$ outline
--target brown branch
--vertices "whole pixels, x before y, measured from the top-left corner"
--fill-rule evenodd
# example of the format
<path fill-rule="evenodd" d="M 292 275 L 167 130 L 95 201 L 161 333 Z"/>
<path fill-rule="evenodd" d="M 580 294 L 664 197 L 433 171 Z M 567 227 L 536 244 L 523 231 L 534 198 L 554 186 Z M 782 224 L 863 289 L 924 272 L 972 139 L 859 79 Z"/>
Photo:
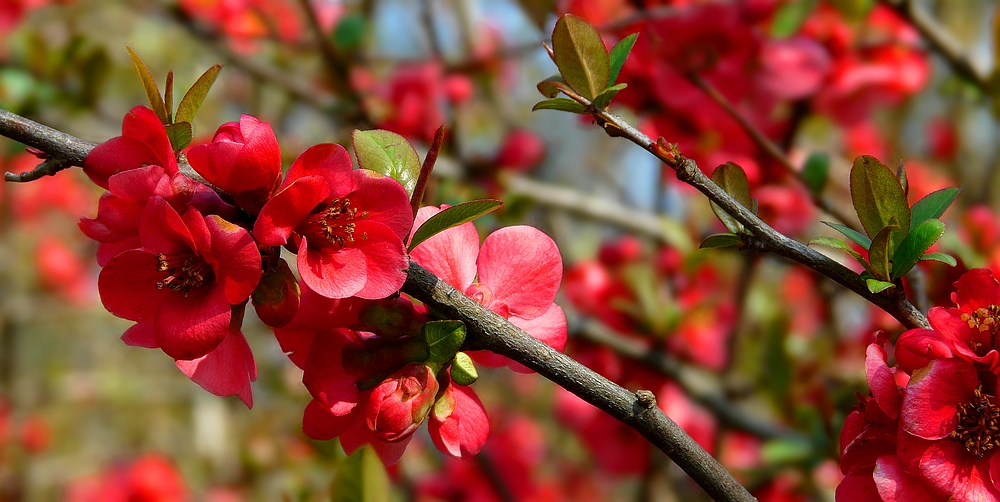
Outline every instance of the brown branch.
<path fill-rule="evenodd" d="M 670 457 L 716 500 L 749 502 L 757 500 L 725 470 L 721 465 L 657 407 L 652 393 L 648 391 L 631 392 L 611 382 L 567 356 L 544 344 L 438 278 L 416 263 L 410 262 L 407 278 L 402 290 L 440 313 L 465 322 L 469 333 L 466 342 L 471 349 L 489 350 L 523 364 L 633 428 Z M 0 117 L 0 131 L 15 130 L 19 140 L 27 144 L 44 146 L 43 150 L 51 156 L 68 157 L 75 155 L 82 161 L 93 145 L 66 134 L 27 120 L 5 111 Z M 24 124 L 16 128 L 10 124 Z"/>
<path fill-rule="evenodd" d="M 690 72 L 687 76 L 688 80 L 701 89 L 741 126 L 755 144 L 774 160 L 789 174 L 804 187 L 806 188 L 814 204 L 822 210 L 854 230 L 862 231 L 857 219 L 849 216 L 820 194 L 815 193 L 809 189 L 802 172 L 798 169 L 778 146 L 768 138 L 753 124 L 723 95 L 713 86 L 698 75 Z"/>
<path fill-rule="evenodd" d="M 662 139 L 654 141 L 620 117 L 593 106 L 590 101 L 564 86 L 561 91 L 569 97 L 587 107 L 588 111 L 610 136 L 623 137 L 644 148 L 674 170 L 679 180 L 692 186 L 704 194 L 744 226 L 751 234 L 747 238 L 752 246 L 802 264 L 830 278 L 858 294 L 894 317 L 907 328 L 930 328 L 925 316 L 908 301 L 900 288 L 892 288 L 882 293 L 871 293 L 859 275 L 828 257 L 776 231 L 739 203 L 703 173 L 694 161 L 685 157 L 673 146 L 669 145 Z"/>
<path fill-rule="evenodd" d="M 87 154 L 97 145 L 61 132 L 0 108 L 0 135 L 7 137 L 48 154 L 48 158 L 32 171 L 17 174 L 9 172 L 4 173 L 5 180 L 11 182 L 25 182 L 35 180 L 73 166 L 82 166 Z"/>
<path fill-rule="evenodd" d="M 717 501 L 754 501 L 754 497 L 727 472 L 721 465 L 657 407 L 652 392 L 641 390 L 633 393 L 608 380 L 564 354 L 539 341 L 438 278 L 416 263 L 411 261 L 403 291 L 450 318 L 463 320 L 469 328 L 467 342 L 470 349 L 488 350 L 512 359 L 524 365 L 633 428 L 673 460 Z"/>

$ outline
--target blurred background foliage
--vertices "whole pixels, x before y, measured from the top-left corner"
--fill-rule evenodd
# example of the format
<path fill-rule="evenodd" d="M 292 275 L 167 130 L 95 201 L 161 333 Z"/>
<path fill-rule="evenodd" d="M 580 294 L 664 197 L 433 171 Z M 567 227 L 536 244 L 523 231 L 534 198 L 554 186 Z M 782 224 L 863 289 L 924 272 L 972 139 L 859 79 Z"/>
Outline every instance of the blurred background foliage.
<path fill-rule="evenodd" d="M 226 64 L 194 124 L 195 141 L 209 141 L 215 128 L 247 112 L 273 124 L 287 165 L 307 146 L 321 142 L 348 143 L 351 129 L 385 127 L 411 137 L 421 154 L 441 121 L 451 131 L 427 202 L 441 205 L 489 195 L 504 199 L 505 209 L 478 222 L 480 233 L 515 222 L 536 225 L 557 240 L 567 268 L 561 302 L 570 315 L 571 354 L 628 387 L 654 389 L 669 414 L 741 476 L 762 500 L 830 500 L 839 478 L 837 436 L 842 419 L 864 389 L 864 347 L 875 328 L 901 332 L 896 322 L 823 278 L 764 255 L 695 249 L 703 237 L 721 230 L 704 199 L 678 183 L 640 149 L 607 136 L 586 117 L 530 109 L 540 98 L 534 85 L 556 71 L 541 46 L 559 13 L 573 10 L 605 29 L 610 44 L 632 23 L 664 6 L 640 2 L 471 0 L 183 0 L 179 3 L 150 0 L 0 0 L 0 107 L 96 143 L 120 134 L 121 116 L 146 100 L 124 46 L 136 49 L 159 82 L 173 69 L 177 96 L 214 63 Z M 75 227 L 80 216 L 94 217 L 100 192 L 77 169 L 35 182 L 0 186 L 0 501 L 113 500 L 110 490 L 141 492 L 130 500 L 344 500 L 346 461 L 337 444 L 310 441 L 301 432 L 301 412 L 308 399 L 299 370 L 289 363 L 266 327 L 251 316 L 243 327 L 261 370 L 250 412 L 235 399 L 211 396 L 189 381 L 161 353 L 126 346 L 117 338 L 128 324 L 104 311 L 97 294 L 94 247 Z M 469 462 L 441 458 L 422 431 L 391 475 L 390 500 L 693 500 L 704 495 L 667 459 L 618 423 L 598 416 L 537 376 L 486 370 L 476 388 L 491 415 L 493 433 L 485 454 Z M 1000 273 L 997 124 L 989 93 L 928 51 L 914 30 L 893 32 L 929 66 L 928 78 L 911 91 L 852 98 L 874 100 L 862 120 L 846 124 L 796 98 L 772 110 L 783 125 L 772 137 L 797 166 L 815 151 L 829 155 L 828 195 L 841 208 L 850 208 L 846 173 L 855 154 L 871 153 L 890 166 L 905 160 L 913 194 L 955 184 L 965 187 L 939 249 L 958 255 L 964 267 L 991 266 Z M 675 130 L 689 135 L 704 170 L 726 160 L 759 165 L 755 190 L 767 220 L 799 239 L 830 234 L 804 196 L 757 155 L 726 148 L 734 130 L 675 119 L 670 129 L 656 123 L 656 109 L 624 106 L 613 110 L 667 137 Z M 778 40 L 799 32 L 807 19 L 838 15 L 858 48 L 871 20 L 871 1 L 711 2 L 733 9 L 757 5 L 767 13 L 751 27 L 757 40 Z M 981 68 L 992 65 L 991 29 L 994 1 L 922 2 Z M 698 395 L 721 397 L 732 410 L 782 430 L 771 438 L 739 431 Z M 923 276 L 932 304 L 945 304 L 956 272 L 932 263 Z M 17 173 L 38 163 L 15 142 L 0 138 L 0 168 Z M 654 92 L 634 84 L 631 104 Z M 719 114 L 710 101 L 690 116 Z M 669 8 L 696 8 L 706 2 L 677 2 Z M 628 77 L 658 62 L 638 61 Z"/>

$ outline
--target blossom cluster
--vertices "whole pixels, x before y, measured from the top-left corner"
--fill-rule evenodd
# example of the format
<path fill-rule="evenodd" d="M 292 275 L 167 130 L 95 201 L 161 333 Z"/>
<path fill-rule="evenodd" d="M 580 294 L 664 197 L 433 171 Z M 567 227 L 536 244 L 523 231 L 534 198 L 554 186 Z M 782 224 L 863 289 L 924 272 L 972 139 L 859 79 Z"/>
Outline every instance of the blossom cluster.
<path fill-rule="evenodd" d="M 494 312 L 559 350 L 566 344 L 566 316 L 553 302 L 561 280 L 562 262 L 553 240 L 535 228 L 520 226 L 504 228 L 488 236 L 480 248 L 479 235 L 471 222 L 449 228 L 420 243 L 408 255 L 406 245 L 415 230 L 441 208 L 424 207 L 414 216 L 408 192 L 397 179 L 355 167 L 346 149 L 336 144 L 318 144 L 302 152 L 283 175 L 280 148 L 270 125 L 248 115 L 219 127 L 210 143 L 189 147 L 185 157 L 200 179 L 186 176 L 161 120 L 148 107 L 134 107 L 125 117 L 121 135 L 97 146 L 86 159 L 83 172 L 107 191 L 101 197 L 96 218 L 82 218 L 79 228 L 98 243 L 99 293 L 108 312 L 136 323 L 121 336 L 128 345 L 162 349 L 190 379 L 216 395 L 235 395 L 252 407 L 251 383 L 258 377 L 255 361 L 241 328 L 247 303 L 251 303 L 261 321 L 274 329 L 280 345 L 303 371 L 303 382 L 313 398 L 303 413 L 305 434 L 318 439 L 338 437 L 347 452 L 370 443 L 388 465 L 397 461 L 415 430 L 427 419 L 430 436 L 441 451 L 460 458 L 476 454 L 490 433 L 486 411 L 469 385 L 476 379 L 472 360 L 486 366 L 506 366 L 509 360 L 489 353 L 459 353 L 465 330 L 400 294 L 411 258 Z M 462 334 L 444 354 L 427 333 L 441 322 Z M 283 248 L 294 254 L 298 279 L 281 254 Z M 461 376 L 452 372 L 453 362 L 462 359 Z"/>
<path fill-rule="evenodd" d="M 847 417 L 841 433 L 841 470 L 846 476 L 837 489 L 837 500 L 930 501 L 937 500 L 976 501 L 1000 501 L 1000 456 L 997 447 L 1000 440 L 1000 409 L 997 402 L 997 383 L 1000 372 L 1000 283 L 989 269 L 971 269 L 959 279 L 951 296 L 954 307 L 932 307 L 929 312 L 930 329 L 912 329 L 903 333 L 895 343 L 895 365 L 890 366 L 885 348 L 888 341 L 884 334 L 867 347 L 866 370 L 870 392 Z"/>

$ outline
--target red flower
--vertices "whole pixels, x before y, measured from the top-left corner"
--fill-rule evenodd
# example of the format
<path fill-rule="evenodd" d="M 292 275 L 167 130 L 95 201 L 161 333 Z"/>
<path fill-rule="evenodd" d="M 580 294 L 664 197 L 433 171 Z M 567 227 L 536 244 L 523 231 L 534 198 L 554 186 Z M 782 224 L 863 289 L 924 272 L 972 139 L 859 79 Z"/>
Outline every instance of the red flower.
<path fill-rule="evenodd" d="M 444 389 L 434 405 L 428 423 L 428 431 L 432 440 L 439 451 L 458 458 L 466 458 L 476 455 L 485 444 L 490 432 L 489 421 L 482 403 L 470 387 L 455 384 L 447 374 L 443 385 Z"/>
<path fill-rule="evenodd" d="M 466 223 L 440 233 L 417 246 L 411 253 L 411 258 L 454 287 L 543 342 L 561 351 L 565 347 L 567 336 L 566 318 L 563 310 L 553 302 L 561 281 L 562 261 L 558 249 L 552 239 L 535 228 L 527 226 L 513 226 L 500 229 L 488 236 L 480 248 L 478 235 L 472 223 Z M 473 354 L 477 362 L 493 367 L 506 365 L 509 361 L 504 357 L 489 353 L 480 352 Z M 431 216 L 441 211 L 437 208 L 425 207 L 419 210 L 414 228 L 418 227 Z M 518 363 L 512 368 L 522 371 L 529 371 Z"/>
<path fill-rule="evenodd" d="M 231 306 L 241 304 L 249 298 L 261 275 L 261 262 L 257 247 L 247 231 L 213 215 L 203 216 L 194 208 L 187 209 L 182 218 L 162 197 L 152 197 L 143 212 L 140 225 L 140 236 L 142 248 L 123 252 L 112 259 L 102 271 L 98 283 L 101 298 L 108 311 L 120 317 L 142 323 L 151 323 L 156 346 L 175 359 L 195 359 L 206 355 L 218 346 L 230 332 Z"/>
<path fill-rule="evenodd" d="M 168 175 L 161 166 L 147 166 L 117 173 L 109 178 L 108 189 L 100 198 L 97 218 L 81 218 L 79 225 L 82 232 L 92 239 L 99 242 L 97 256 L 99 265 L 104 266 L 115 256 L 123 251 L 141 247 L 140 222 L 143 211 L 151 197 L 157 196 L 163 198 L 179 213 L 183 213 L 190 207 L 194 207 L 203 215 L 216 214 L 230 221 L 236 217 L 233 207 L 222 201 L 216 193 L 205 185 L 196 182 L 179 173 Z"/>
<path fill-rule="evenodd" d="M 232 195 L 238 206 L 255 215 L 275 190 L 281 177 L 281 156 L 278 142 L 270 125 L 244 113 L 238 122 L 229 122 L 219 127 L 211 143 L 192 147 L 187 154 L 190 165 L 212 185 Z"/>
<path fill-rule="evenodd" d="M 249 409 L 253 407 L 251 383 L 257 379 L 257 368 L 250 348 L 242 332 L 238 330 L 230 330 L 220 344 L 206 355 L 192 360 L 175 360 L 176 366 L 188 377 L 204 389 L 216 395 L 222 396 L 237 395 Z"/>
<path fill-rule="evenodd" d="M 372 390 L 365 411 L 365 417 L 368 428 L 372 430 L 379 439 L 390 442 L 395 442 L 410 436 L 426 418 L 434 403 L 439 386 L 433 370 L 425 364 L 411 363 L 398 370 Z"/>
<path fill-rule="evenodd" d="M 178 172 L 178 167 L 171 144 L 163 125 L 153 111 L 143 106 L 135 106 L 124 116 L 122 127 L 122 136 L 113 138 L 95 147 L 85 159 L 83 169 L 93 182 L 104 188 L 108 188 L 108 179 L 116 173 L 149 165 L 161 166 L 169 176 Z"/>
<path fill-rule="evenodd" d="M 259 243 L 266 246 L 286 245 L 298 254 L 298 270 L 307 286 L 322 295 L 331 298 L 361 297 L 367 299 L 384 298 L 397 291 L 405 281 L 408 264 L 403 240 L 412 226 L 412 214 L 406 192 L 396 180 L 363 169 L 353 170 L 350 158 L 342 146 L 323 143 L 309 148 L 293 163 L 278 193 L 265 204 L 254 227 L 254 234 Z"/>
<path fill-rule="evenodd" d="M 996 376 L 980 373 L 967 361 L 957 358 L 932 360 L 928 366 L 915 372 L 906 389 L 900 414 L 902 432 L 897 455 L 900 467 L 909 472 L 917 472 L 922 482 L 932 494 L 954 500 L 999 501 L 1000 493 L 995 484 L 997 470 L 1000 466 L 1000 456 L 996 455 L 997 442 L 1000 438 L 1000 410 L 993 395 L 986 394 L 982 389 L 986 387 L 996 389 Z M 980 381 L 980 375 L 992 381 Z"/>

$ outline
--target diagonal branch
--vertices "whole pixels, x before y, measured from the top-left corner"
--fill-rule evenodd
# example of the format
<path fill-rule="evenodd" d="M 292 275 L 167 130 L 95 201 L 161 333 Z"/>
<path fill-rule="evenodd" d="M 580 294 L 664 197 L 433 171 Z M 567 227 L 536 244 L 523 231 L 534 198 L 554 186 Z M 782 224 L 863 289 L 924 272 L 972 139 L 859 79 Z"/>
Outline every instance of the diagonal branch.
<path fill-rule="evenodd" d="M 588 111 L 610 136 L 623 137 L 644 148 L 668 166 L 674 169 L 679 180 L 696 188 L 748 229 L 752 237 L 752 246 L 802 264 L 830 278 L 858 294 L 891 315 L 907 328 L 930 328 L 925 316 L 906 299 L 904 293 L 895 288 L 879 293 L 871 293 L 859 275 L 828 257 L 776 231 L 728 194 L 703 173 L 694 161 L 683 156 L 674 145 L 668 145 L 663 138 L 655 141 L 618 116 L 593 106 L 590 101 L 567 87 L 563 86 L 560 91 L 586 107 Z"/>
<path fill-rule="evenodd" d="M 670 457 L 717 501 L 751 502 L 757 500 L 725 470 L 721 465 L 657 407 L 653 394 L 648 391 L 631 392 L 613 383 L 574 360 L 539 341 L 438 278 L 416 263 L 410 262 L 406 281 L 402 290 L 437 311 L 467 324 L 469 336 L 466 341 L 470 348 L 489 350 L 523 364 L 633 428 Z M 0 135 L 12 131 L 17 140 L 43 150 L 52 157 L 71 158 L 81 161 L 95 145 L 0 109 Z"/>
<path fill-rule="evenodd" d="M 49 156 L 34 170 L 19 174 L 8 172 L 4 174 L 5 180 L 11 182 L 23 182 L 35 180 L 47 175 L 52 175 L 61 170 L 74 166 L 82 166 L 87 154 L 97 145 L 48 127 L 0 108 L 0 135 L 7 137 L 41 151 Z"/>

